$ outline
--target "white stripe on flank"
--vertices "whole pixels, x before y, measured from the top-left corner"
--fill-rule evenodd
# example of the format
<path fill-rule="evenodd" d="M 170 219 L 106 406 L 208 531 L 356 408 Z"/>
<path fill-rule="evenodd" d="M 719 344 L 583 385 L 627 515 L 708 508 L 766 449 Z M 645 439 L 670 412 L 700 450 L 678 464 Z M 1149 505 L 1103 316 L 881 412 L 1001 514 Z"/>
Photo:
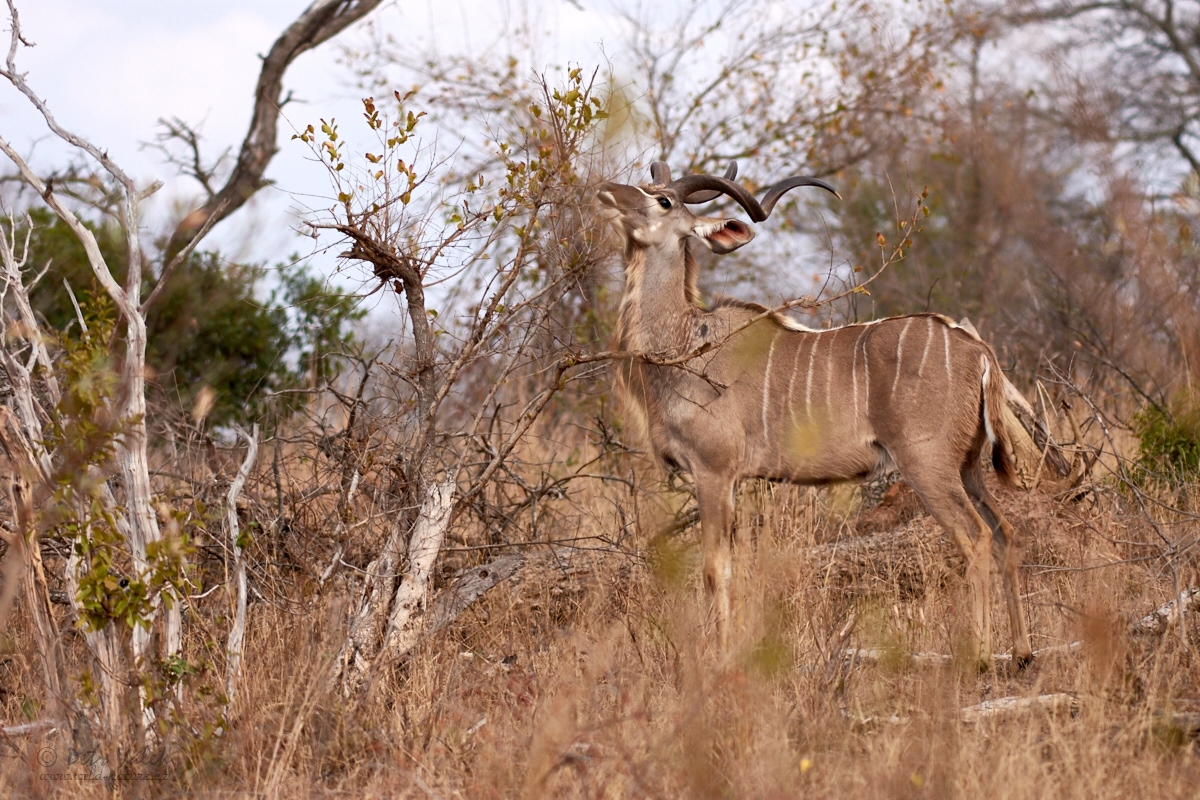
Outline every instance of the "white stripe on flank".
<path fill-rule="evenodd" d="M 865 393 L 867 406 L 869 407 L 870 399 L 869 361 L 867 351 L 867 342 L 864 337 L 862 348 L 863 352 L 864 364 Z"/>
<path fill-rule="evenodd" d="M 834 350 L 834 338 L 837 334 L 836 330 L 831 333 L 829 353 L 827 361 L 827 365 L 825 389 L 825 404 L 827 416 L 832 417 L 832 402 L 831 393 L 833 382 Z"/>
<path fill-rule="evenodd" d="M 855 414 L 855 427 L 857 427 L 859 411 L 858 398 L 857 369 L 857 362 L 859 345 L 867 332 L 865 326 L 860 333 L 853 346 L 852 367 L 853 403 Z"/>
<path fill-rule="evenodd" d="M 944 349 L 945 366 L 948 383 L 949 385 L 951 378 L 951 374 L 949 340 L 949 327 L 943 327 Z"/>
<path fill-rule="evenodd" d="M 820 338 L 820 334 L 816 334 L 813 339 L 806 376 L 805 395 L 805 408 L 806 422 L 811 422 L 812 417 L 811 410 L 811 393 L 814 362 L 816 351 Z"/>
<path fill-rule="evenodd" d="M 891 389 L 891 395 L 895 395 L 900 375 L 904 338 L 912 321 L 912 317 L 909 317 L 906 321 L 897 342 L 896 361 L 896 365 L 893 383 Z"/>
<path fill-rule="evenodd" d="M 796 343 L 795 352 L 793 358 L 793 367 L 789 381 L 787 396 L 787 404 L 793 428 L 797 427 L 797 423 L 793 401 L 793 392 L 794 384 L 798 370 L 797 360 L 801 351 L 800 343 L 810 339 L 810 337 L 796 337 Z"/>
<path fill-rule="evenodd" d="M 918 369 L 917 376 L 921 377 L 923 368 L 928 352 L 932 338 L 933 333 L 934 321 L 934 317 L 927 317 L 927 335 L 920 363 Z"/>
<path fill-rule="evenodd" d="M 761 416 L 762 421 L 764 441 L 768 441 L 768 417 L 769 395 L 772 373 L 773 354 L 780 331 L 777 330 L 772 337 L 768 352 L 764 382 Z"/>

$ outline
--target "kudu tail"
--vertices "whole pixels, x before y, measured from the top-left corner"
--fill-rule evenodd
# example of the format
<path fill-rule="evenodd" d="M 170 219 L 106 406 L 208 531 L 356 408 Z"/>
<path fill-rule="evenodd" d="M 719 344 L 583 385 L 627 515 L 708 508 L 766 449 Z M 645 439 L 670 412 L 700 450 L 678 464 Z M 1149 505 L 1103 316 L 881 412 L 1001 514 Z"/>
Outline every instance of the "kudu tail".
<path fill-rule="evenodd" d="M 987 345 L 969 320 L 964 318 L 956 324 L 983 345 L 982 414 L 988 441 L 993 446 L 992 461 L 997 473 L 1005 483 L 1031 489 L 1042 477 L 1065 478 L 1072 472 L 1060 446 L 1055 443 L 1044 423 L 1038 419 L 1029 403 L 1004 375 L 993 350 Z"/>
<path fill-rule="evenodd" d="M 1032 440 L 1008 405 L 1005 394 L 1005 379 L 994 355 L 989 352 L 983 355 L 982 396 L 982 420 L 987 438 L 992 447 L 992 463 L 997 474 L 1006 485 L 1021 486 L 1032 476 L 1027 474 L 1031 465 L 1036 466 L 1038 451 Z"/>

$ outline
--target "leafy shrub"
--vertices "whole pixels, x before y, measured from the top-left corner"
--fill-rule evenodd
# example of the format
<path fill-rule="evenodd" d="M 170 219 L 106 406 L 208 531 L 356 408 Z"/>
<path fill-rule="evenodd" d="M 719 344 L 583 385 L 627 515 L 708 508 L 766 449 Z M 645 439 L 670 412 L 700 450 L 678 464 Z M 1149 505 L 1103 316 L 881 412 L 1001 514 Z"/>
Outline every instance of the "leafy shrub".
<path fill-rule="evenodd" d="M 190 410 L 202 389 L 211 391 L 214 402 L 206 418 L 216 425 L 262 417 L 280 390 L 326 383 L 341 366 L 335 356 L 353 344 L 352 324 L 363 316 L 352 299 L 333 291 L 294 259 L 276 268 L 271 282 L 264 267 L 232 263 L 212 251 L 192 254 L 172 275 L 167 288 L 148 314 L 147 364 L 151 384 L 172 403 Z M 38 266 L 49 264 L 49 272 L 30 295 L 35 311 L 62 337 L 77 339 L 80 335 L 76 312 L 66 285 L 81 299 L 95 283 L 81 244 L 63 223 L 44 209 L 31 210 L 30 252 Z M 124 243 L 116 229 L 90 224 L 104 258 L 123 284 L 126 274 Z M 146 297 L 157 277 L 147 273 L 141 296 Z M 275 284 L 269 295 L 261 298 L 264 283 Z"/>
<path fill-rule="evenodd" d="M 1190 390 L 1176 396 L 1166 409 L 1150 406 L 1135 414 L 1132 421 L 1135 434 L 1140 438 L 1138 464 L 1145 471 L 1159 475 L 1172 482 L 1193 482 L 1200 479 L 1200 396 Z"/>

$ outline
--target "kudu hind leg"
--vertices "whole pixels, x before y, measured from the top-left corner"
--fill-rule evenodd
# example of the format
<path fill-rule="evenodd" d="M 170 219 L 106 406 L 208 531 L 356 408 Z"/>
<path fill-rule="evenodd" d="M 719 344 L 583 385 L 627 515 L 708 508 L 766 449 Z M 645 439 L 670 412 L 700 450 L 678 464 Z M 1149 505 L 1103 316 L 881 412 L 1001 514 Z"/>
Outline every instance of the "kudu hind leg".
<path fill-rule="evenodd" d="M 734 515 L 733 479 L 722 476 L 696 476 L 697 498 L 699 507 L 703 556 L 703 574 L 706 592 L 711 606 L 711 616 L 715 617 L 718 639 L 722 651 L 727 650 L 729 637 L 730 615 L 730 582 L 732 571 L 732 546 Z"/>
<path fill-rule="evenodd" d="M 971 602 L 971 618 L 972 636 L 967 657 L 976 660 L 980 670 L 985 671 L 990 667 L 991 657 L 990 578 L 991 566 L 992 531 L 977 511 L 956 472 L 930 470 L 915 466 L 901 455 L 896 460 L 905 479 L 922 499 L 928 511 L 953 539 L 967 562 L 966 576 Z"/>
<path fill-rule="evenodd" d="M 984 483 L 982 473 L 976 463 L 964 470 L 962 475 L 964 486 L 971 497 L 978 512 L 992 530 L 994 555 L 1001 572 L 1013 640 L 1013 662 L 1020 669 L 1032 662 L 1032 650 L 1021 593 L 1021 586 L 1019 577 L 1020 541 L 1016 531 L 1003 515 L 995 499 Z"/>

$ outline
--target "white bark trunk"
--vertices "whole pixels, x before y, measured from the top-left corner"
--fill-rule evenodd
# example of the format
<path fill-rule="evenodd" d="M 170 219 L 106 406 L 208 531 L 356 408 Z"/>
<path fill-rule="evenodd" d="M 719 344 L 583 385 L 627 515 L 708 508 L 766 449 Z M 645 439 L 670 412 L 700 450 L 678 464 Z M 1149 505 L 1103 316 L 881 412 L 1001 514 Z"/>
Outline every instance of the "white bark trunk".
<path fill-rule="evenodd" d="M 46 706 L 51 717 L 58 720 L 65 720 L 67 716 L 66 695 L 63 684 L 64 676 L 59 629 L 52 613 L 47 583 L 39 546 L 36 535 L 25 538 L 27 531 L 21 531 L 25 546 L 25 561 L 24 592 L 27 606 L 34 621 L 35 636 L 43 664 L 43 675 L 46 686 L 47 701 Z"/>
<path fill-rule="evenodd" d="M 120 447 L 115 452 L 126 492 L 126 511 L 130 525 L 129 543 L 135 569 L 140 574 L 145 574 L 151 567 L 147 559 L 148 544 L 161 540 L 162 536 L 153 507 L 153 493 L 150 481 L 147 448 L 145 389 L 145 364 L 146 332 L 144 320 L 136 314 L 127 319 L 127 343 L 123 376 L 125 402 L 121 415 L 125 423 Z M 163 613 L 162 639 L 164 659 L 177 654 L 181 645 L 181 620 L 179 603 L 172 603 L 170 609 L 162 610 L 159 599 L 155 598 L 152 619 Z M 149 656 L 150 632 L 135 628 L 133 641 L 134 657 L 139 665 Z"/>
<path fill-rule="evenodd" d="M 403 548 L 404 526 L 395 524 L 379 558 L 370 565 L 362 603 L 339 657 L 333 680 L 340 683 L 344 695 L 349 696 L 361 689 L 379 654 L 399 646 L 410 638 L 414 618 L 423 608 L 430 574 L 448 527 L 455 488 L 454 481 L 448 480 L 429 487 L 409 537 L 407 552 L 407 565 L 398 586 L 392 591 Z"/>
<path fill-rule="evenodd" d="M 247 441 L 248 447 L 246 455 L 230 487 L 227 497 L 227 525 L 230 542 L 234 555 L 234 575 L 236 586 L 234 605 L 234 620 L 227 643 L 227 663 L 226 692 L 231 709 L 235 706 L 237 683 L 239 678 L 246 622 L 248 582 L 243 550 L 240 544 L 240 528 L 237 515 L 237 501 L 257 457 L 259 428 L 256 423 L 250 433 L 238 427 L 236 432 Z"/>
<path fill-rule="evenodd" d="M 124 739 L 124 718 L 126 710 L 124 679 L 127 675 L 124 653 L 115 624 L 109 624 L 97 631 L 83 630 L 85 641 L 92 656 L 91 674 L 96 688 L 97 707 L 94 714 L 89 714 L 90 722 L 103 732 L 102 741 L 107 744 L 121 743 Z M 67 593 L 75 603 L 79 592 L 78 576 L 84 568 L 73 547 L 64 571 Z"/>
<path fill-rule="evenodd" d="M 139 303 L 141 256 L 138 234 L 138 202 L 158 187 L 142 191 L 103 153 L 87 142 L 59 128 L 42 102 L 28 90 L 20 76 L 8 75 L 9 79 L 34 102 L 56 134 L 91 155 L 118 181 L 122 189 L 122 221 L 126 236 L 128 263 L 127 287 L 122 289 L 104 259 L 94 235 L 29 166 L 7 141 L 0 138 L 0 150 L 14 163 L 24 180 L 40 194 L 47 204 L 72 231 L 83 247 L 94 275 L 118 309 L 126 325 L 126 346 L 121 385 L 118 395 L 123 401 L 118 413 L 126 425 L 115 455 L 125 488 L 125 510 L 128 523 L 128 540 L 134 568 L 141 575 L 147 570 L 147 545 L 162 538 L 154 512 L 147 454 L 145 382 L 146 324 Z M 132 632 L 132 648 L 135 666 L 143 668 L 148 657 L 153 633 L 156 627 L 161 637 L 164 658 L 179 653 L 182 637 L 180 606 L 176 601 L 164 614 L 160 596 L 152 598 L 149 630 L 136 625 Z M 153 712 L 146 704 L 142 693 L 142 718 L 146 732 L 153 730 Z M 19 408 L 22 418 L 33 414 Z"/>
<path fill-rule="evenodd" d="M 413 530 L 408 549 L 408 567 L 393 599 L 388 629 L 381 652 L 384 662 L 392 662 L 412 648 L 418 639 L 423 628 L 424 614 L 428 607 L 427 601 L 430 575 L 449 526 L 455 488 L 454 481 L 447 481 L 430 487 Z"/>

